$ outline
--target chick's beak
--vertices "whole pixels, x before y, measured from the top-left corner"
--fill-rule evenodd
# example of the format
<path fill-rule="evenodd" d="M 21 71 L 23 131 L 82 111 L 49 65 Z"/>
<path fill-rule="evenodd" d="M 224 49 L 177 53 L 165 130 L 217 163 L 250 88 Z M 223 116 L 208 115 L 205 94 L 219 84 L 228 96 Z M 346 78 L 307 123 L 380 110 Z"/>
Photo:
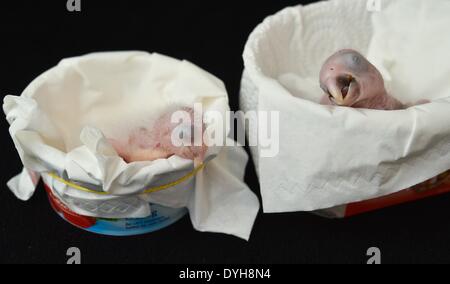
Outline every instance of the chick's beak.
<path fill-rule="evenodd" d="M 337 84 L 334 83 L 329 86 L 328 87 L 328 91 L 330 96 L 336 104 L 340 106 L 344 105 L 344 101 L 345 99 L 341 91 L 341 88 L 338 87 Z"/>

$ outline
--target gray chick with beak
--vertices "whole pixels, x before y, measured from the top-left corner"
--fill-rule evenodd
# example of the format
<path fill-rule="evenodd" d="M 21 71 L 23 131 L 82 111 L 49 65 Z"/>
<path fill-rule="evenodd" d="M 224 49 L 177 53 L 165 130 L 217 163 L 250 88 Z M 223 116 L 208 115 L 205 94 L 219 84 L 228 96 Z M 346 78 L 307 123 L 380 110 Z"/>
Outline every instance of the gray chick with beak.
<path fill-rule="evenodd" d="M 406 106 L 388 94 L 385 88 L 383 77 L 379 71 L 365 57 L 355 50 L 347 49 L 339 51 L 326 60 L 320 72 L 320 86 L 326 95 L 322 100 L 322 104 L 334 105 L 347 107 L 360 108 L 383 110 L 397 110 L 406 108 Z"/>

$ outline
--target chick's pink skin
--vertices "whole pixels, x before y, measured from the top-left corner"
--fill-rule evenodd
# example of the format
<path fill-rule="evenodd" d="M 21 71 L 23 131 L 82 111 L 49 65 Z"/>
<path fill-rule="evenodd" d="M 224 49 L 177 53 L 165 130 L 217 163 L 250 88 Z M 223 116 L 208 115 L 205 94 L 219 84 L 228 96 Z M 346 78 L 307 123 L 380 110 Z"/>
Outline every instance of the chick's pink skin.
<path fill-rule="evenodd" d="M 203 121 L 195 121 L 196 117 L 193 108 L 183 108 L 179 110 L 185 112 L 190 118 L 191 123 L 187 125 L 185 124 L 175 123 L 171 122 L 174 112 L 167 113 L 158 119 L 153 130 L 155 136 L 154 140 L 159 141 L 159 145 L 172 155 L 176 155 L 186 159 L 193 160 L 197 162 L 203 162 L 205 156 L 208 149 L 203 140 L 203 135 L 205 128 Z M 176 129 L 178 130 L 183 129 L 184 140 L 189 143 L 189 145 L 183 146 L 175 146 L 172 140 L 172 135 Z M 194 137 L 197 133 L 200 137 L 200 145 L 196 145 Z M 197 115 L 202 119 L 202 114 Z M 176 136 L 177 133 L 173 134 Z"/>
<path fill-rule="evenodd" d="M 192 160 L 197 164 L 203 163 L 208 148 L 202 141 L 201 146 L 196 146 L 192 138 L 188 137 L 192 141 L 191 145 L 183 146 L 175 146 L 172 142 L 172 134 L 176 128 L 180 126 L 180 123 L 171 123 L 173 112 L 168 112 L 159 118 L 151 129 L 141 128 L 132 131 L 127 141 L 123 142 L 109 138 L 109 141 L 118 154 L 127 162 L 152 161 L 160 159 L 166 159 L 174 155 L 187 159 Z M 191 124 L 181 126 L 188 129 L 184 135 L 195 135 L 192 133 L 196 128 L 200 128 L 199 133 L 203 134 L 204 127 L 203 122 L 198 122 L 194 121 L 194 111 L 189 108 L 184 108 L 180 111 L 185 111 L 191 118 Z"/>
<path fill-rule="evenodd" d="M 404 109 L 405 105 L 388 94 L 385 88 L 384 81 L 381 74 L 365 57 L 355 50 L 346 49 L 337 52 L 327 59 L 320 72 L 320 85 L 326 94 L 320 103 L 325 104 L 348 107 L 374 109 L 381 110 L 395 110 Z"/>

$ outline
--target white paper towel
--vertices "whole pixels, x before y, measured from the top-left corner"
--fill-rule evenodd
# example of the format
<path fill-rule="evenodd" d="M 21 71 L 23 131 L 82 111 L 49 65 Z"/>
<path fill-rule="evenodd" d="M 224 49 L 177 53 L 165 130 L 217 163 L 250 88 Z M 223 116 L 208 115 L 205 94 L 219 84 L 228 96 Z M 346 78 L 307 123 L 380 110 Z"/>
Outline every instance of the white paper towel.
<path fill-rule="evenodd" d="M 388 195 L 422 182 L 450 169 L 450 84 L 449 77 L 450 63 L 447 51 L 450 47 L 449 39 L 441 39 L 450 23 L 448 1 L 404 0 L 381 1 L 381 11 L 368 11 L 367 1 L 355 0 L 338 0 L 288 8 L 265 20 L 250 36 L 244 53 L 245 69 L 242 82 L 241 105 L 244 110 L 280 111 L 280 154 L 274 158 L 260 157 L 258 147 L 252 150 L 258 169 L 265 212 L 311 211 Z M 319 71 L 325 59 L 336 51 L 344 48 L 353 48 L 363 53 L 382 71 L 391 95 L 407 102 L 413 102 L 419 99 L 431 99 L 432 103 L 397 111 L 381 111 L 317 105 L 323 95 L 319 85 Z"/>
<path fill-rule="evenodd" d="M 227 94 L 223 82 L 187 61 L 180 61 L 157 54 L 150 54 L 143 52 L 114 52 L 110 53 L 98 53 L 63 60 L 54 68 L 41 75 L 29 85 L 20 97 L 10 96 L 5 97 L 3 107 L 10 126 L 10 133 L 26 170 L 7 184 L 19 199 L 26 200 L 33 195 L 39 176 L 29 174 L 34 172 L 42 175 L 46 182 L 52 185 L 58 195 L 69 208 L 79 214 L 96 217 L 111 218 L 142 218 L 150 215 L 149 202 L 175 208 L 188 207 L 193 225 L 197 230 L 225 233 L 248 239 L 259 208 L 259 203 L 256 197 L 242 181 L 248 157 L 242 147 L 210 147 L 207 156 L 207 165 L 195 178 L 166 190 L 150 194 L 142 194 L 143 190 L 175 181 L 193 171 L 193 162 L 176 156 L 161 160 L 127 164 L 114 150 L 106 138 L 121 138 L 140 126 L 147 126 L 165 110 L 174 106 L 191 107 L 196 103 L 202 103 L 204 112 L 215 110 L 223 114 L 229 110 Z M 85 184 L 91 188 L 107 192 L 111 195 L 99 195 L 74 189 L 53 178 L 50 172 L 55 172 L 63 178 Z M 90 209 L 103 206 L 120 207 L 121 210 L 102 212 Z"/>

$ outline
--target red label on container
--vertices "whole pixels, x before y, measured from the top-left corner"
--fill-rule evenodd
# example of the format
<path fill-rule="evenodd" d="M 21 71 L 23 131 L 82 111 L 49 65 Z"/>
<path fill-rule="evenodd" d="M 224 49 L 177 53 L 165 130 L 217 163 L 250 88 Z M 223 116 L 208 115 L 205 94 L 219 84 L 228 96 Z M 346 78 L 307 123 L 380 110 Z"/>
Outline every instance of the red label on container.
<path fill-rule="evenodd" d="M 92 217 L 83 216 L 76 213 L 71 210 L 56 197 L 53 193 L 50 187 L 44 183 L 44 187 L 47 193 L 51 206 L 59 213 L 63 214 L 64 218 L 69 222 L 74 225 L 85 229 L 89 228 L 96 224 L 96 219 Z"/>
<path fill-rule="evenodd" d="M 348 204 L 346 208 L 345 217 L 348 217 L 396 205 L 403 203 L 410 202 L 429 197 L 439 195 L 450 191 L 449 171 L 432 179 L 406 190 L 400 191 L 400 192 L 383 197 L 378 198 L 356 203 Z"/>

